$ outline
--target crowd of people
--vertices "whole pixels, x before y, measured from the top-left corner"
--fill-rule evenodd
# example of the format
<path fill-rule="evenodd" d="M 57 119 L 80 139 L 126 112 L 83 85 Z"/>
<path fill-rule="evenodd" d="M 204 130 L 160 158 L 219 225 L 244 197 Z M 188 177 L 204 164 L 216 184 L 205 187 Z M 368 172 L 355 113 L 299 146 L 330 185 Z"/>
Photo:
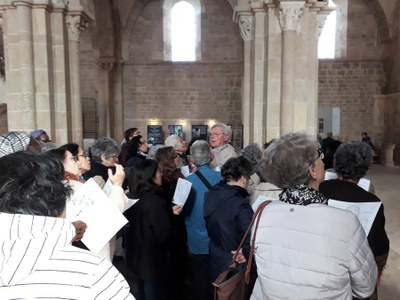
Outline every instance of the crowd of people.
<path fill-rule="evenodd" d="M 356 215 L 349 211 L 329 206 L 329 199 L 351 202 L 382 202 L 377 196 L 356 185 L 367 174 L 372 158 L 368 142 L 338 142 L 329 135 L 320 143 L 304 133 L 287 134 L 266 143 L 263 150 L 256 142 L 238 151 L 230 144 L 231 127 L 219 122 L 210 129 L 208 141 L 198 139 L 189 145 L 179 135 L 170 135 L 163 145 L 149 147 L 144 136 L 137 128 L 129 128 L 121 145 L 109 137 L 96 138 L 87 154 L 82 146 L 74 143 L 56 146 L 42 129 L 30 133 L 16 132 L 0 135 L 0 222 L 9 234 L 0 237 L 0 294 L 2 299 L 38 298 L 99 299 L 178 300 L 188 298 L 186 285 L 190 282 L 190 299 L 202 300 L 213 299 L 213 281 L 236 259 L 238 269 L 245 268 L 249 258 L 251 237 L 236 251 L 250 223 L 256 205 L 265 200 L 273 200 L 262 213 L 255 242 L 254 260 L 259 274 L 250 299 L 377 299 L 378 287 L 388 258 L 389 242 L 385 229 L 384 207 L 382 203 L 369 232 L 365 232 Z M 81 220 L 67 221 L 66 214 L 74 209 L 74 196 L 88 180 L 94 180 L 100 188 L 112 185 L 105 199 L 127 218 L 128 224 L 94 254 L 85 243 L 86 224 Z M 174 205 L 174 195 L 179 179 L 187 179 L 192 185 L 185 205 Z M 112 263 L 117 250 L 121 250 L 127 269 L 134 277 L 134 286 L 130 286 Z M 325 180 L 326 163 L 337 173 L 336 179 Z M 127 209 L 130 199 L 139 200 Z"/>

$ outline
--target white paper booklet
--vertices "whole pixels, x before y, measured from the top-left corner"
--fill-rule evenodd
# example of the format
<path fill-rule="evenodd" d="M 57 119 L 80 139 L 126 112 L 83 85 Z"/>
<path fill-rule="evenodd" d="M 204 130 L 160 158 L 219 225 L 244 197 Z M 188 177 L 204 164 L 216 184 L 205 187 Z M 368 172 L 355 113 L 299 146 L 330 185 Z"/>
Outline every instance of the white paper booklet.
<path fill-rule="evenodd" d="M 192 183 L 187 180 L 180 178 L 179 177 L 177 184 L 173 198 L 172 204 L 173 203 L 179 205 L 184 205 L 189 195 L 191 189 Z"/>
<path fill-rule="evenodd" d="M 189 176 L 191 174 L 190 171 L 189 166 L 185 165 L 187 166 L 182 166 L 181 168 L 181 172 L 184 176 L 185 178 Z"/>
<path fill-rule="evenodd" d="M 359 186 L 365 190 L 365 191 L 369 192 L 370 186 L 371 181 L 369 179 L 361 178 L 358 183 L 358 187 Z"/>
<path fill-rule="evenodd" d="M 253 204 L 252 207 L 253 211 L 255 212 L 261 203 L 262 203 L 268 200 L 274 201 L 278 200 L 277 199 L 262 195 L 260 195 Z"/>
<path fill-rule="evenodd" d="M 128 221 L 113 203 L 109 199 L 103 191 L 93 179 L 89 179 L 73 196 L 68 202 L 67 207 L 67 219 L 71 221 L 80 220 L 86 223 L 87 227 L 82 240 L 89 249 L 95 253 L 98 253 L 106 244 Z"/>
<path fill-rule="evenodd" d="M 328 201 L 328 205 L 334 207 L 351 211 L 357 216 L 367 236 L 369 233 L 376 216 L 382 202 L 351 202 L 341 201 L 330 199 Z"/>

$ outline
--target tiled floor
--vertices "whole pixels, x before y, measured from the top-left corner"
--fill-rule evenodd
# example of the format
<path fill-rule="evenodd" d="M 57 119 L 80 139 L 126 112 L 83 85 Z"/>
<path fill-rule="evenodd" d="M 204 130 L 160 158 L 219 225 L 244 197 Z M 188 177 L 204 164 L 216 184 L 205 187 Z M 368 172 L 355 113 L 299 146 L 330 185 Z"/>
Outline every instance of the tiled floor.
<path fill-rule="evenodd" d="M 377 196 L 381 199 L 384 204 L 386 220 L 386 230 L 390 240 L 390 252 L 387 267 L 384 273 L 381 284 L 378 290 L 380 300 L 395 300 L 400 299 L 400 215 L 400 167 L 385 167 L 381 165 L 372 165 L 367 177 L 370 178 L 374 186 Z M 124 262 L 119 262 L 115 264 L 121 271 L 133 288 L 133 277 L 128 273 L 124 267 Z"/>
<path fill-rule="evenodd" d="M 381 300 L 391 300 L 400 299 L 400 219 L 399 215 L 400 209 L 400 167 L 385 167 L 381 165 L 372 165 L 372 166 L 367 177 L 371 179 L 374 185 L 377 196 L 381 199 L 384 204 L 384 210 L 386 218 L 386 231 L 390 240 L 390 252 L 387 266 L 382 278 L 381 285 L 378 290 L 379 298 Z"/>

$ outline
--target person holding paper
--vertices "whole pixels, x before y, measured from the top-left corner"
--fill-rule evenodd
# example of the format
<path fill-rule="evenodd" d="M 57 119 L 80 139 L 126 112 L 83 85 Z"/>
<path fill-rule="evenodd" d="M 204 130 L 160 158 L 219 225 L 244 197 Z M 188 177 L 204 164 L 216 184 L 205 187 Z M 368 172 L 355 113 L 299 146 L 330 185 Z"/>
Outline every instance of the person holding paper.
<path fill-rule="evenodd" d="M 0 237 L 1 250 L 0 259 L 0 299 L 73 299 L 98 300 L 119 299 L 135 299 L 130 293 L 130 287 L 118 270 L 107 260 L 88 251 L 71 246 L 75 231 L 73 225 L 65 219 L 65 208 L 67 199 L 71 192 L 70 188 L 62 183 L 64 171 L 61 162 L 47 155 L 25 152 L 19 152 L 0 158 L 0 222 L 3 233 Z"/>
<path fill-rule="evenodd" d="M 65 171 L 65 175 L 64 179 L 69 181 L 68 182 L 75 193 L 82 185 L 79 179 L 82 174 L 81 171 L 81 164 L 77 155 L 83 155 L 82 153 L 78 154 L 75 156 L 66 149 L 72 147 L 65 145 L 57 149 L 50 150 L 47 154 L 59 160 L 63 163 Z M 116 164 L 115 167 L 116 170 L 114 174 L 109 169 L 109 178 L 112 183 L 112 190 L 108 199 L 122 212 L 128 200 L 121 186 L 124 180 L 125 176 L 123 169 L 121 165 Z M 111 261 L 112 259 L 115 247 L 115 238 L 113 238 L 97 254 L 102 256 Z M 87 247 L 80 243 L 76 246 L 83 247 Z"/>
<path fill-rule="evenodd" d="M 196 140 L 190 148 L 190 153 L 197 170 L 194 174 L 189 175 L 186 179 L 192 183 L 192 188 L 187 201 L 183 209 L 188 237 L 188 249 L 192 262 L 193 296 L 193 300 L 205 300 L 209 299 L 211 285 L 209 273 L 209 239 L 204 218 L 204 195 L 213 186 L 222 180 L 220 172 L 213 170 L 209 165 L 211 161 L 211 149 L 208 143 L 203 140 Z"/>
<path fill-rule="evenodd" d="M 221 174 L 225 179 L 213 187 L 210 191 L 205 194 L 204 203 L 204 216 L 207 230 L 210 240 L 209 248 L 210 260 L 210 277 L 212 283 L 217 276 L 229 266 L 232 261 L 233 257 L 232 251 L 237 250 L 241 240 L 250 223 L 253 213 L 252 209 L 247 198 L 249 195 L 247 190 L 251 174 L 253 170 L 248 160 L 241 156 L 229 159 L 223 166 L 221 170 Z M 250 246 L 248 237 L 244 244 L 243 248 L 237 258 L 237 262 L 243 266 L 249 256 Z"/>
<path fill-rule="evenodd" d="M 171 273 L 169 277 L 168 290 L 169 294 L 167 299 L 176 300 L 184 299 L 184 284 L 186 276 L 187 246 L 187 238 L 186 227 L 184 221 L 184 217 L 179 213 L 183 210 L 181 205 L 175 205 L 173 202 L 178 179 L 184 177 L 179 168 L 181 164 L 179 156 L 172 147 L 164 147 L 157 150 L 154 159 L 158 162 L 158 166 L 161 172 L 162 180 L 161 188 L 168 207 L 170 221 L 173 230 L 170 238 L 169 249 L 169 258 L 171 267 Z"/>
<path fill-rule="evenodd" d="M 359 180 L 366 175 L 371 163 L 372 159 L 370 148 L 367 143 L 359 142 L 345 142 L 337 150 L 334 157 L 334 168 L 338 175 L 338 179 L 326 180 L 320 184 L 320 192 L 330 199 L 351 202 L 382 202 L 375 194 L 365 191 L 362 187 L 358 186 Z M 387 260 L 390 247 L 388 238 L 385 229 L 385 222 L 384 207 L 382 203 L 373 222 L 371 229 L 368 235 L 368 242 L 374 254 L 378 269 L 378 284 Z M 377 299 L 377 288 L 371 298 L 372 299 Z"/>
<path fill-rule="evenodd" d="M 263 175 L 273 184 L 283 189 L 279 196 L 279 201 L 272 201 L 262 213 L 255 242 L 255 259 L 257 266 L 258 277 L 251 296 L 251 300 L 272 299 L 333 299 L 350 300 L 354 297 L 367 298 L 374 292 L 377 275 L 377 268 L 363 228 L 355 215 L 348 211 L 327 206 L 328 200 L 317 190 L 324 177 L 323 151 L 319 150 L 317 141 L 302 133 L 291 133 L 278 138 L 266 149 Z"/>
<path fill-rule="evenodd" d="M 139 201 L 124 213 L 129 221 L 129 226 L 126 232 L 126 256 L 128 269 L 132 271 L 137 278 L 137 284 L 139 295 L 138 299 L 149 300 L 162 300 L 167 299 L 167 282 L 169 274 L 168 271 L 168 244 L 170 240 L 172 229 L 169 218 L 169 206 L 168 206 L 161 189 L 161 173 L 156 162 L 150 159 L 141 161 L 137 164 L 128 177 L 129 192 L 128 197 L 132 199 L 139 199 Z"/>

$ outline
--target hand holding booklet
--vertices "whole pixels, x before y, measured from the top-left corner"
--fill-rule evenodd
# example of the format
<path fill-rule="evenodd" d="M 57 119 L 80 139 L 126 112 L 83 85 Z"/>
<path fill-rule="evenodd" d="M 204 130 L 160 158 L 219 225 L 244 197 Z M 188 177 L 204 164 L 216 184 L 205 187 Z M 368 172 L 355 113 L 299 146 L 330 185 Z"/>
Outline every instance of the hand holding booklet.
<path fill-rule="evenodd" d="M 181 205 L 183 206 L 188 198 L 189 194 L 191 189 L 192 183 L 187 180 L 180 178 L 179 177 L 177 184 L 173 198 L 172 204 L 173 203 L 177 205 Z"/>
<path fill-rule="evenodd" d="M 82 240 L 89 249 L 95 253 L 98 253 L 106 244 L 128 221 L 113 203 L 109 200 L 107 196 L 93 179 L 89 179 L 73 196 L 67 203 L 67 219 L 72 222 L 73 221 L 80 220 L 86 223 L 87 228 L 83 237 Z"/>

